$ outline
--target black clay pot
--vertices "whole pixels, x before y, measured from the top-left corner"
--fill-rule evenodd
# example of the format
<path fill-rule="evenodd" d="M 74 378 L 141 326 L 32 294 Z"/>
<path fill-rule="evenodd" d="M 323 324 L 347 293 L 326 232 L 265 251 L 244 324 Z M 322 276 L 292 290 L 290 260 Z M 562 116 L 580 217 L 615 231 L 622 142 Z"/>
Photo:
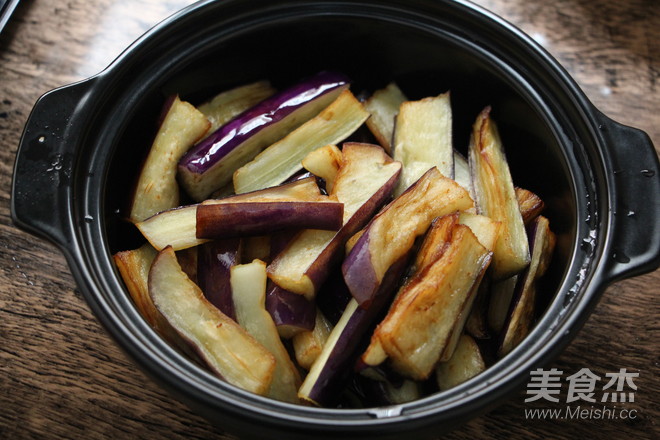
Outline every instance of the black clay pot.
<path fill-rule="evenodd" d="M 154 379 L 203 416 L 224 429 L 245 436 L 283 438 L 396 438 L 403 434 L 436 435 L 496 405 L 525 382 L 531 370 L 549 362 L 569 343 L 586 319 L 606 286 L 614 281 L 655 269 L 660 263 L 660 179 L 658 157 L 645 133 L 613 122 L 593 107 L 566 72 L 530 38 L 500 19 L 464 1 L 398 0 L 312 1 L 228 0 L 198 2 L 157 26 L 125 51 L 108 69 L 93 78 L 49 92 L 37 102 L 27 124 L 16 160 L 11 211 L 17 225 L 54 242 L 62 250 L 88 303 L 110 334 Z M 412 99 L 451 90 L 454 109 L 456 147 L 466 149 L 471 122 L 485 105 L 492 105 L 505 144 L 516 183 L 541 195 L 547 203 L 546 215 L 558 237 L 557 253 L 541 291 L 547 305 L 530 335 L 512 352 L 481 375 L 453 389 L 411 403 L 393 407 L 354 410 L 322 409 L 288 405 L 251 395 L 221 381 L 178 354 L 151 330 L 136 310 L 112 262 L 111 254 L 138 244 L 136 233 L 122 222 L 119 215 L 155 129 L 155 122 L 165 96 L 175 92 L 193 104 L 225 88 L 264 78 L 284 85 L 322 69 L 339 69 L 354 79 L 354 90 L 378 88 L 395 79 Z"/>

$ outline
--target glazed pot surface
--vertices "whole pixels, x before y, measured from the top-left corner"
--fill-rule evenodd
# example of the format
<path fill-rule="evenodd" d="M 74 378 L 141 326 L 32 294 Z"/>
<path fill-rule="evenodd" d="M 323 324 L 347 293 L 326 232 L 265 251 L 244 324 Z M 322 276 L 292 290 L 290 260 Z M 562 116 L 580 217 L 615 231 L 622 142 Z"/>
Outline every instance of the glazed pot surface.
<path fill-rule="evenodd" d="M 118 342 L 156 380 L 216 424 L 259 436 L 308 435 L 396 436 L 401 430 L 434 434 L 490 408 L 519 386 L 532 369 L 552 359 L 573 338 L 608 282 L 653 269 L 658 266 L 658 182 L 639 173 L 614 176 L 613 170 L 629 170 L 643 162 L 645 170 L 658 170 L 657 158 L 647 137 L 635 130 L 619 126 L 596 111 L 562 69 L 528 38 L 497 18 L 462 2 L 302 2 L 200 2 L 167 21 L 142 38 L 101 75 L 46 95 L 36 107 L 27 126 L 17 161 L 12 213 L 19 224 L 51 239 L 62 248 L 89 304 Z M 143 239 L 122 217 L 138 171 L 154 133 L 163 100 L 173 92 L 196 105 L 222 89 L 265 78 L 281 87 L 324 68 L 342 71 L 353 79 L 353 91 L 374 91 L 394 79 L 412 100 L 451 90 L 456 148 L 465 154 L 472 122 L 483 106 L 490 105 L 498 122 L 516 184 L 540 194 L 547 206 L 545 213 L 558 237 L 556 256 L 539 292 L 545 312 L 532 333 L 516 350 L 476 378 L 452 390 L 408 404 L 384 409 L 344 410 L 297 407 L 254 396 L 223 383 L 173 351 L 142 320 L 131 301 L 110 258 L 114 252 L 137 247 Z M 612 215 L 622 194 L 631 191 L 641 194 L 635 226 Z M 64 167 L 56 176 L 44 172 L 43 145 L 61 153 Z M 40 141 L 41 126 L 55 123 L 64 126 L 61 136 Z M 41 177 L 54 194 L 36 190 Z M 259 432 L 253 432 L 255 421 L 259 421 Z"/>

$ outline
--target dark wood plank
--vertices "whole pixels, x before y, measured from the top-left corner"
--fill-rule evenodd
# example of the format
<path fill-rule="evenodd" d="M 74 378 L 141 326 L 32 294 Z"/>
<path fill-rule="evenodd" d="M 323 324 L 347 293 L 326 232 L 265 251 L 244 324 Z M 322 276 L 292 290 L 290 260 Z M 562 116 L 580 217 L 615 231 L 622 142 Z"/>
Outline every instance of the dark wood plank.
<path fill-rule="evenodd" d="M 113 343 L 90 312 L 71 277 L 64 258 L 56 248 L 13 227 L 9 214 L 9 198 L 13 162 L 22 128 L 36 99 L 49 89 L 97 74 L 137 37 L 167 15 L 192 2 L 181 0 L 97 0 L 35 0 L 22 2 L 0 38 L 0 408 L 0 438 L 15 439 L 33 438 L 52 439 L 160 438 L 177 439 L 228 438 L 156 386 Z M 660 149 L 660 120 L 658 116 L 660 63 L 660 5 L 654 0 L 481 0 L 477 3 L 501 15 L 531 35 L 565 66 L 595 105 L 613 119 L 645 130 Z M 628 407 L 638 411 L 635 420 L 527 420 L 524 410 L 546 407 L 564 409 L 565 404 L 524 403 L 524 390 L 502 406 L 458 428 L 445 438 L 539 439 L 554 438 L 658 438 L 657 418 L 660 405 L 660 360 L 658 356 L 658 323 L 660 304 L 657 295 L 660 270 L 644 276 L 621 282 L 608 288 L 586 325 L 561 357 L 551 365 L 570 375 L 585 367 L 601 376 L 625 368 L 639 373 L 635 402 Z"/>

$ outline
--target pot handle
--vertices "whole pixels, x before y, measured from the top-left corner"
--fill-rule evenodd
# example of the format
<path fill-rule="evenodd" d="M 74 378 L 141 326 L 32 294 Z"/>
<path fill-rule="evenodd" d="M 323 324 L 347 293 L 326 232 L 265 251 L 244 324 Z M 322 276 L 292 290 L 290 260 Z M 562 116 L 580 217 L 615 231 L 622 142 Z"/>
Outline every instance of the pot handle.
<path fill-rule="evenodd" d="M 600 123 L 599 127 L 606 141 L 605 145 L 608 152 L 614 184 L 611 190 L 614 205 L 610 207 L 612 220 L 611 253 L 606 265 L 606 275 L 610 282 L 646 273 L 654 270 L 660 266 L 660 167 L 657 154 L 649 136 L 643 131 L 617 123 L 603 115 L 599 114 Z"/>
<path fill-rule="evenodd" d="M 74 118 L 76 108 L 84 102 L 93 82 L 93 78 L 50 91 L 38 99 L 26 123 L 19 145 L 15 161 L 11 197 L 11 218 L 17 226 L 33 234 L 49 240 L 64 249 L 70 248 L 71 236 L 71 195 L 77 137 L 80 132 L 79 118 Z"/>

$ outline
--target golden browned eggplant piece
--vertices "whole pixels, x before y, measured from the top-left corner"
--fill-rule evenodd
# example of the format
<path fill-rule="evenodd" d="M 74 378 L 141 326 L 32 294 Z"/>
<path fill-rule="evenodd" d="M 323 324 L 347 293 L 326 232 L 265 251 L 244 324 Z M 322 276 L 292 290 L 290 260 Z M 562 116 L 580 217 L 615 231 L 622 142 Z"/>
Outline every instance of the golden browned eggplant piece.
<path fill-rule="evenodd" d="M 212 371 L 230 383 L 251 392 L 264 395 L 268 392 L 272 381 L 275 367 L 275 359 L 271 353 L 251 336 L 239 325 L 206 300 L 200 289 L 187 276 L 181 269 L 172 248 L 167 246 L 158 255 L 152 264 L 149 274 L 149 292 L 154 304 L 171 325 L 179 334 L 193 348 Z"/>
<path fill-rule="evenodd" d="M 503 279 L 518 273 L 528 265 L 530 260 L 529 247 L 527 240 L 523 221 L 501 139 L 495 123 L 490 117 L 490 107 L 486 107 L 479 115 L 474 125 L 469 148 L 469 160 L 477 209 L 478 213 L 482 214 L 502 223 L 502 229 L 495 248 L 491 272 L 494 279 Z"/>

